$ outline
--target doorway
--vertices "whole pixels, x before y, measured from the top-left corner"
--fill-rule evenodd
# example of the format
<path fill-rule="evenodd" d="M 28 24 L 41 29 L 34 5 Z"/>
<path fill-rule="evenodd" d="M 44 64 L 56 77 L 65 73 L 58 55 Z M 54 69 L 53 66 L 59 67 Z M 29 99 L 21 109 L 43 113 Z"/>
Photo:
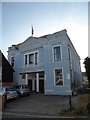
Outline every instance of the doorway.
<path fill-rule="evenodd" d="M 39 72 L 37 73 L 29 73 L 28 85 L 29 85 L 31 93 L 32 92 L 37 92 L 44 93 L 44 72 Z"/>

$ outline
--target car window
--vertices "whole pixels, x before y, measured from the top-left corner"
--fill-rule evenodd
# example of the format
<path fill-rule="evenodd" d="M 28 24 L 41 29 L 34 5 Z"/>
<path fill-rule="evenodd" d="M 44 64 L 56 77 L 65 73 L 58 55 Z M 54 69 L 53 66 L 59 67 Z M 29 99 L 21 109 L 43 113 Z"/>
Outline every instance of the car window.
<path fill-rule="evenodd" d="M 0 88 L 0 92 L 2 92 L 2 90 L 4 89 Z"/>
<path fill-rule="evenodd" d="M 4 92 L 3 91 L 2 87 L 1 89 L 0 87 L 0 93 Z"/>
<path fill-rule="evenodd" d="M 6 88 L 6 91 L 15 91 L 15 89 L 13 88 Z"/>
<path fill-rule="evenodd" d="M 21 87 L 19 86 L 15 86 L 16 89 L 19 89 Z"/>
<path fill-rule="evenodd" d="M 1 89 L 0 87 L 0 91 L 4 91 L 4 90 L 3 86 Z"/>
<path fill-rule="evenodd" d="M 28 88 L 28 86 L 24 85 L 26 86 L 22 86 L 22 88 Z"/>
<path fill-rule="evenodd" d="M 23 89 L 28 88 L 28 85 L 19 85 L 14 87 L 17 89 Z"/>
<path fill-rule="evenodd" d="M 4 88 L 0 88 L 0 95 L 4 94 Z"/>

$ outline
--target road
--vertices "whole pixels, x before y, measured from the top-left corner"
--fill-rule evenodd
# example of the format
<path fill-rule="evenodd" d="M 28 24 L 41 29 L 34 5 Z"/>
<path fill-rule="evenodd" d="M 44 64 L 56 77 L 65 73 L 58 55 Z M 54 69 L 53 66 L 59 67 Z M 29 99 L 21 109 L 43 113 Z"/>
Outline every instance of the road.
<path fill-rule="evenodd" d="M 61 110 L 68 109 L 69 107 L 69 97 L 67 96 L 56 96 L 39 94 L 32 93 L 30 96 L 23 97 L 16 99 L 18 100 L 9 101 L 7 102 L 7 106 L 5 110 L 3 111 L 2 116 L 4 118 L 34 118 L 32 117 L 37 118 L 59 118 L 64 117 L 59 115 L 59 114 Z M 72 103 L 73 105 L 73 102 Z"/>
<path fill-rule="evenodd" d="M 29 96 L 24 97 L 20 98 L 19 98 L 16 100 L 11 101 L 7 102 L 7 106 L 4 112 L 3 111 L 3 116 L 6 113 L 10 113 L 17 114 L 17 116 L 21 116 L 19 115 L 23 114 L 27 116 L 32 116 L 39 115 L 43 116 L 41 115 L 48 116 L 58 116 L 60 111 L 61 110 L 69 107 L 68 101 L 68 97 L 58 96 L 50 96 L 48 95 L 46 96 L 42 94 L 36 94 L 34 93 Z"/>

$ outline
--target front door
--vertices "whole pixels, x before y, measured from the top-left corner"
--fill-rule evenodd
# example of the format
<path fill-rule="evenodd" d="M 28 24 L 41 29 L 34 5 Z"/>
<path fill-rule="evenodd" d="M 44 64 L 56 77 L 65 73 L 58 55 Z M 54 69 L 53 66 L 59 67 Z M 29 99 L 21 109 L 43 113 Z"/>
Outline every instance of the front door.
<path fill-rule="evenodd" d="M 44 93 L 44 72 L 40 72 L 39 75 L 39 91 L 42 93 Z"/>
<path fill-rule="evenodd" d="M 28 81 L 28 85 L 30 89 L 30 92 L 32 92 L 32 80 L 30 78 Z"/>
<path fill-rule="evenodd" d="M 44 78 L 43 80 L 39 80 L 39 91 L 40 93 L 44 93 Z"/>

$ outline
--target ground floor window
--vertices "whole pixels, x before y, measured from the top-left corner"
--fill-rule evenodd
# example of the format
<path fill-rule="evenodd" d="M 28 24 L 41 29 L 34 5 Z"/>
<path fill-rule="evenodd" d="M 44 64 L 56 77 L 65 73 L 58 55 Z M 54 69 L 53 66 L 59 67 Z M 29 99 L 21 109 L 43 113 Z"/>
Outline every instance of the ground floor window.
<path fill-rule="evenodd" d="M 59 68 L 55 69 L 55 85 L 58 86 L 62 86 L 63 84 L 63 75 L 62 68 Z"/>
<path fill-rule="evenodd" d="M 25 79 L 25 74 L 22 74 L 22 79 Z"/>

